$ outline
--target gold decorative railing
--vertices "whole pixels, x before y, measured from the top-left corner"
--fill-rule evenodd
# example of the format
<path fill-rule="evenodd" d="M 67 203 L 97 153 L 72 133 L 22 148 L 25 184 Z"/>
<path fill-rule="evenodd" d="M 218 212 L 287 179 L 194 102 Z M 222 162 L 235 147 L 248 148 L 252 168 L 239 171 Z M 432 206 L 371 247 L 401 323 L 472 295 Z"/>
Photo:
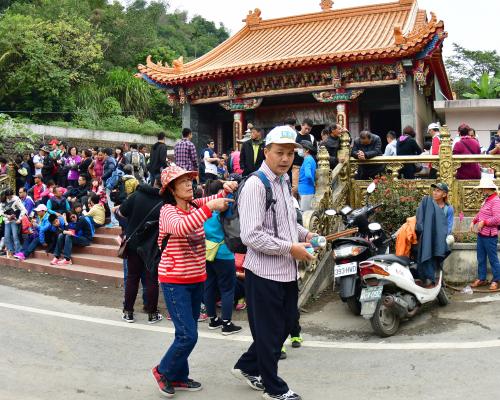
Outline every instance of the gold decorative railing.
<path fill-rule="evenodd" d="M 10 177 L 7 175 L 0 175 L 0 191 L 2 191 L 10 187 Z"/>
<path fill-rule="evenodd" d="M 316 193 L 313 203 L 313 210 L 304 213 L 304 225 L 310 230 L 324 235 L 338 231 L 340 227 L 340 218 L 326 215 L 325 211 L 332 208 L 337 210 L 347 204 L 354 208 L 362 206 L 366 200 L 366 188 L 372 181 L 354 179 L 359 166 L 365 164 L 385 165 L 385 170 L 387 175 L 391 174 L 396 182 L 404 180 L 398 180 L 399 171 L 406 164 L 421 164 L 432 163 L 433 168 L 437 170 L 437 179 L 419 178 L 414 180 L 417 193 L 423 196 L 431 193 L 430 185 L 439 181 L 447 184 L 450 189 L 449 199 L 454 207 L 456 215 L 462 211 L 465 215 L 472 215 L 478 211 L 483 200 L 481 192 L 475 189 L 480 180 L 459 180 L 455 178 L 457 171 L 462 164 L 473 163 L 478 163 L 485 168 L 494 169 L 497 185 L 500 185 L 500 156 L 484 155 L 453 155 L 451 139 L 447 127 L 443 126 L 440 133 L 441 142 L 439 155 L 413 156 L 376 157 L 365 161 L 360 161 L 350 157 L 350 147 L 349 138 L 347 134 L 341 138 L 341 146 L 337 156 L 342 160 L 332 172 L 329 165 L 329 154 L 325 147 L 321 147 L 318 153 L 318 166 L 316 180 Z M 314 262 L 304 265 L 299 268 L 303 284 L 311 277 L 325 255 L 330 253 L 328 247 L 322 251 Z"/>

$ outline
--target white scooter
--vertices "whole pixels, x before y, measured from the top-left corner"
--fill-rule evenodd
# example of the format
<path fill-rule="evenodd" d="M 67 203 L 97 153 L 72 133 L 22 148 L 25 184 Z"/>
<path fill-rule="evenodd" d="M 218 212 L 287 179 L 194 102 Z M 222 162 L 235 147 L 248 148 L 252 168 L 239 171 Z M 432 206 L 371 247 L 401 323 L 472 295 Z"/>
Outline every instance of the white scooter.
<path fill-rule="evenodd" d="M 407 257 L 402 257 L 391 255 L 377 255 L 359 264 L 360 274 L 366 285 L 361 294 L 360 301 L 362 305 L 361 314 L 365 319 L 370 319 L 373 330 L 381 337 L 388 337 L 393 335 L 398 331 L 401 320 L 413 317 L 424 304 L 437 300 L 441 306 L 447 305 L 449 300 L 443 287 L 443 273 L 441 269 L 435 287 L 427 289 L 416 284 L 410 269 L 416 268 L 416 264 Z"/>

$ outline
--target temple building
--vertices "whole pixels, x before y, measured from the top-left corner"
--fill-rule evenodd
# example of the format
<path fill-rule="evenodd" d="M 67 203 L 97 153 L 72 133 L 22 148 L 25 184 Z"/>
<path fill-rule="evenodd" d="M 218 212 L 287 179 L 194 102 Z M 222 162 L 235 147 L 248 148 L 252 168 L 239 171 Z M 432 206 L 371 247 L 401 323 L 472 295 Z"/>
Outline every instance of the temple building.
<path fill-rule="evenodd" d="M 168 103 L 182 105 L 183 125 L 193 129 L 195 145 L 203 147 L 209 138 L 215 139 L 218 151 L 226 151 L 234 146 L 236 139 L 241 137 L 249 122 L 266 130 L 282 123 L 286 117 L 296 117 L 298 124 L 307 117 L 314 121 L 313 133 L 318 137 L 323 127 L 336 121 L 349 129 L 353 137 L 366 128 L 384 139 L 388 130 L 400 131 L 406 125 L 414 126 L 422 143 L 427 124 L 437 119 L 433 106 L 433 101 L 452 99 L 452 92 L 442 59 L 442 44 L 447 35 L 442 21 L 437 20 L 435 15 L 419 8 L 416 0 L 400 0 L 396 2 L 343 9 L 336 9 L 332 0 L 322 0 L 317 12 L 296 16 L 264 20 L 259 8 L 249 12 L 240 31 L 202 57 L 184 64 L 182 57 L 174 61 L 171 66 L 148 57 L 145 65 L 138 65 L 139 76 L 148 82 L 166 91 Z"/>

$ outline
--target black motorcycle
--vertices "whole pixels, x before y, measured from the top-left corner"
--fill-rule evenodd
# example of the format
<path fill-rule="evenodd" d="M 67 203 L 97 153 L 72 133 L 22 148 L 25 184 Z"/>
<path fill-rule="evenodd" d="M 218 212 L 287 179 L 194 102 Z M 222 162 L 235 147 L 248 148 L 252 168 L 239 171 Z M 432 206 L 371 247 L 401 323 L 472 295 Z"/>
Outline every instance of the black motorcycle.
<path fill-rule="evenodd" d="M 334 278 L 339 288 L 339 294 L 342 301 L 346 303 L 353 314 L 360 315 L 361 311 L 361 304 L 359 300 L 362 288 L 362 282 L 359 272 L 359 262 L 364 261 L 376 255 L 386 253 L 390 242 L 392 240 L 390 235 L 386 234 L 382 227 L 379 223 L 371 223 L 370 219 L 383 204 L 369 205 L 367 200 L 367 205 L 361 208 L 353 210 L 350 206 L 346 206 L 338 212 L 342 217 L 343 222 L 345 229 L 358 228 L 358 232 L 355 236 L 338 239 L 332 242 L 332 255 L 335 261 L 334 270 Z M 329 214 L 338 213 L 328 210 Z"/>

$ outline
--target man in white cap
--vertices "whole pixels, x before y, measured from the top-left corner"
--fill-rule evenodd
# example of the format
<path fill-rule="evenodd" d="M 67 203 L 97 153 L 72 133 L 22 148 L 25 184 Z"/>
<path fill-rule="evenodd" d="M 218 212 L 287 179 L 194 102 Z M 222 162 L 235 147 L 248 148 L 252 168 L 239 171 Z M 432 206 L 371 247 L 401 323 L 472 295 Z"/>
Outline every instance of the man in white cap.
<path fill-rule="evenodd" d="M 440 145 L 440 125 L 437 123 L 431 123 L 428 127 L 428 133 L 432 139 L 432 143 L 430 153 L 432 155 L 439 155 Z M 432 168 L 432 164 L 429 164 L 430 169 L 429 178 L 432 179 L 437 179 L 437 169 Z"/>
<path fill-rule="evenodd" d="M 497 290 L 500 279 L 500 264 L 498 256 L 497 249 L 500 220 L 500 198 L 497 192 L 498 188 L 491 177 L 483 177 L 476 189 L 481 190 L 485 198 L 480 210 L 471 223 L 470 228 L 470 232 L 477 232 L 477 247 L 478 277 L 470 286 L 474 288 L 490 285 L 489 290 Z M 489 259 L 493 276 L 491 284 L 487 282 L 487 259 Z"/>
<path fill-rule="evenodd" d="M 238 360 L 232 371 L 233 375 L 249 384 L 253 389 L 265 391 L 263 395 L 264 399 L 300 400 L 300 396 L 289 389 L 288 384 L 277 375 L 278 363 L 281 348 L 297 318 L 298 289 L 297 280 L 298 276 L 297 261 L 308 261 L 313 258 L 306 249 L 313 235 L 297 223 L 295 210 L 293 206 L 290 184 L 287 173 L 292 164 L 296 148 L 302 148 L 295 140 L 296 132 L 288 126 L 281 126 L 273 129 L 267 136 L 264 150 L 265 160 L 257 172 L 259 176 L 252 175 L 246 182 L 239 195 L 238 204 L 240 219 L 241 240 L 247 247 L 247 254 L 244 262 L 245 274 L 245 289 L 249 323 L 254 341 L 248 350 Z M 266 184 L 271 186 L 274 202 L 272 206 L 266 210 Z"/>

